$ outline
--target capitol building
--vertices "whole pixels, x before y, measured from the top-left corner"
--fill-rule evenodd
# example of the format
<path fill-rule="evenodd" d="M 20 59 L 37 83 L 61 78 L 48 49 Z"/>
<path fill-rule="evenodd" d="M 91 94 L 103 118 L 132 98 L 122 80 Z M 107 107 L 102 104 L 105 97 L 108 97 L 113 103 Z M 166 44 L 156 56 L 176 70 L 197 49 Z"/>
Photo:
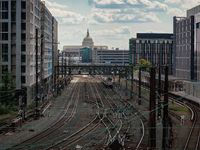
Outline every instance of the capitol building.
<path fill-rule="evenodd" d="M 65 52 L 65 56 L 71 55 L 69 56 L 73 57 L 74 61 L 80 63 L 78 62 L 82 62 L 82 49 L 98 50 L 108 50 L 108 46 L 95 46 L 93 40 L 90 36 L 89 33 L 89 29 L 88 28 L 87 33 L 86 37 L 83 40 L 82 45 L 78 46 L 80 45 L 75 46 L 77 45 L 71 46 L 63 46 L 63 51 Z M 92 53 L 91 55 L 90 57 L 92 57 Z M 91 59 L 93 58 L 89 58 Z"/>
<path fill-rule="evenodd" d="M 118 65 L 128 65 L 129 63 L 129 50 L 118 50 L 120 49 L 114 50 L 108 50 L 108 46 L 98 46 L 94 45 L 93 39 L 90 37 L 89 30 L 87 30 L 87 34 L 85 38 L 83 40 L 82 45 L 78 46 L 64 46 L 63 49 L 64 53 L 64 57 L 69 57 L 69 55 L 72 59 L 73 63 L 92 63 L 101 64 Z"/>

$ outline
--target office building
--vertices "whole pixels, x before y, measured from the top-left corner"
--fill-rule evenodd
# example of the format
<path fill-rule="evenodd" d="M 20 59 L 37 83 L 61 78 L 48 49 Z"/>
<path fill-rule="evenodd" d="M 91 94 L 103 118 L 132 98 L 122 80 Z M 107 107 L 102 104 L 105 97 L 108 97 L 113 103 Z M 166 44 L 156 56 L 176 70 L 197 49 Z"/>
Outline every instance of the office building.
<path fill-rule="evenodd" d="M 128 65 L 129 63 L 129 51 L 127 50 L 105 50 L 97 49 L 92 51 L 92 62 L 97 63 L 103 63 L 113 65 Z"/>
<path fill-rule="evenodd" d="M 0 69 L 0 75 L 5 71 L 11 71 L 14 82 L 16 85 L 16 91 L 24 91 L 22 96 L 25 103 L 29 104 L 34 100 L 36 95 L 35 91 L 36 75 L 36 49 L 35 51 L 36 43 L 36 29 L 38 29 L 38 50 L 39 78 L 39 82 L 46 87 L 45 91 L 47 91 L 52 81 L 49 80 L 52 78 L 52 42 L 57 40 L 52 38 L 53 28 L 52 24 L 53 20 L 53 17 L 45 6 L 45 2 L 38 0 L 5 0 L 0 2 L 0 27 L 2 27 L 0 33 L 0 56 L 1 68 L 7 68 L 5 69 Z M 54 29 L 56 31 L 57 26 L 55 26 Z M 42 58 L 42 64 L 40 62 Z M 43 84 L 42 79 L 44 82 Z"/>
<path fill-rule="evenodd" d="M 175 17 L 173 18 L 174 38 L 174 43 L 175 59 L 176 61 L 174 70 L 174 74 L 176 77 L 185 78 L 191 80 L 197 80 L 197 63 L 196 54 L 194 50 L 194 16 L 188 16 L 186 17 Z"/>
<path fill-rule="evenodd" d="M 152 64 L 152 67 L 164 66 L 168 66 L 169 68 L 169 74 L 173 74 L 173 34 L 155 33 L 137 33 L 137 38 L 133 38 L 129 39 L 129 65 L 138 66 L 139 62 L 140 59 L 144 59 Z M 162 68 L 161 73 L 164 74 L 164 68 Z"/>

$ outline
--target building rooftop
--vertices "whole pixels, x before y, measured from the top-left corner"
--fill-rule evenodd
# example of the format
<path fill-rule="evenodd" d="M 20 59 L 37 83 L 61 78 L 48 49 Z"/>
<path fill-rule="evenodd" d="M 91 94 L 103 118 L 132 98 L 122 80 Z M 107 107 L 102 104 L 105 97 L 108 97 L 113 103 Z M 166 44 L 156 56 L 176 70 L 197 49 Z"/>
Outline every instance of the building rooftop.
<path fill-rule="evenodd" d="M 189 17 L 193 15 L 195 15 L 195 14 L 200 12 L 200 5 L 199 5 L 197 6 L 196 6 L 188 10 L 187 11 L 187 17 Z"/>
<path fill-rule="evenodd" d="M 173 34 L 171 33 L 137 33 L 137 38 L 145 38 L 148 39 L 146 38 L 153 39 L 173 39 Z"/>

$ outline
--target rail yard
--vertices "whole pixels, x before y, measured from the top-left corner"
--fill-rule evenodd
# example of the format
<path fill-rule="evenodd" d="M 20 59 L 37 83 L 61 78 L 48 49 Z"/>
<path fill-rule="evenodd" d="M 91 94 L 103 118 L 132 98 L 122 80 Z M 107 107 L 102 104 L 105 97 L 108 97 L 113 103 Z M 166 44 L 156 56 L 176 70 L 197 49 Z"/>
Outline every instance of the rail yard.
<path fill-rule="evenodd" d="M 138 105 L 137 94 L 136 90 L 140 83 L 134 82 L 135 95 L 131 100 L 126 93 L 129 88 L 124 92 L 125 86 L 124 88 L 122 83 L 120 86 L 112 81 L 113 86 L 109 80 L 109 86 L 102 81 L 102 75 L 80 75 L 78 76 L 73 76 L 73 79 L 69 85 L 63 90 L 61 95 L 54 100 L 52 105 L 48 108 L 49 112 L 38 120 L 37 119 L 38 124 L 33 121 L 29 122 L 20 129 L 13 131 L 11 135 L 5 133 L 1 134 L 0 139 L 4 144 L 0 145 L 0 149 L 32 149 L 43 149 L 48 150 L 53 149 L 74 150 L 78 149 L 85 150 L 116 149 L 120 150 L 147 149 L 150 147 L 149 138 L 151 132 L 149 125 L 150 117 L 148 93 L 142 94 L 143 101 L 141 105 Z M 181 98 L 171 93 L 169 96 L 169 102 L 188 109 L 189 110 L 185 113 L 184 124 L 182 118 L 184 112 L 169 110 L 167 143 L 169 149 L 200 149 L 199 141 L 200 133 L 199 124 L 200 110 L 196 103 L 192 102 L 187 99 Z M 162 147 L 162 128 L 158 127 L 156 133 L 156 146 L 158 150 Z M 150 86 L 147 84 L 140 87 L 148 91 Z M 163 120 L 157 117 L 157 124 L 161 124 Z M 30 133 L 30 129 L 35 129 L 34 133 Z M 39 122 L 43 122 L 43 124 L 39 124 Z"/>

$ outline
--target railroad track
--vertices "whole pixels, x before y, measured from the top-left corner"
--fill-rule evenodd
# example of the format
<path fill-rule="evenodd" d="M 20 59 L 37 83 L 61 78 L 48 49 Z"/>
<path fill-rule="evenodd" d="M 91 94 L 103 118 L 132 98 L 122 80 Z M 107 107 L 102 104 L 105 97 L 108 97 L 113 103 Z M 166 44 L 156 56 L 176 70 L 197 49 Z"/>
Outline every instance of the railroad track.
<path fill-rule="evenodd" d="M 126 104 L 125 101 L 123 101 L 124 98 L 121 93 L 120 96 L 115 91 L 110 89 L 102 88 L 101 91 L 106 95 L 105 99 L 108 100 L 109 98 L 110 102 L 108 102 L 111 106 L 112 110 L 115 110 L 113 106 L 112 106 L 113 104 L 116 108 L 116 110 L 119 110 L 119 106 L 116 104 L 115 100 L 118 101 L 122 104 L 124 104 L 122 108 L 125 110 L 129 107 L 133 107 L 134 106 L 129 106 L 129 104 Z M 127 135 L 130 129 L 130 120 L 128 123 L 127 120 L 124 121 L 124 123 L 120 117 L 120 123 L 117 125 L 114 126 L 119 126 L 119 129 L 117 130 L 117 134 L 114 136 L 119 135 L 118 138 L 118 139 L 122 145 L 123 146 L 124 146 L 124 142 Z M 139 147 L 142 142 L 143 137 L 144 139 L 144 123 L 143 123 L 144 121 L 146 125 L 148 122 L 146 118 L 139 118 L 142 127 L 141 127 L 143 132 L 141 136 L 141 139 L 137 145 L 136 148 L 140 148 Z M 122 110 L 121 115 L 122 113 L 121 117 L 127 118 L 127 117 Z M 114 141 L 113 138 L 106 144 L 107 146 Z M 114 101 L 113 98 L 112 98 L 110 97 L 116 97 Z M 100 87 L 102 86 L 97 86 Z M 120 134 L 121 132 L 121 136 Z"/>
<path fill-rule="evenodd" d="M 78 86 L 77 81 L 74 87 L 75 90 L 72 93 L 72 97 L 69 103 L 68 104 L 65 112 L 61 118 L 51 126 L 45 130 L 34 136 L 26 140 L 21 143 L 16 145 L 11 148 L 8 149 L 28 149 L 26 148 L 30 149 L 33 145 L 34 149 L 36 147 L 34 146 L 38 144 L 34 144 L 40 141 L 44 138 L 48 136 L 54 132 L 56 131 L 70 120 L 71 116 L 68 117 L 67 115 L 69 111 L 69 109 L 71 105 L 72 103 L 73 105 L 73 98 L 76 92 L 76 90 Z M 74 108 L 73 111 L 75 110 Z M 38 146 L 40 146 L 39 144 Z M 73 112 L 72 113 L 73 115 Z"/>
<path fill-rule="evenodd" d="M 95 130 L 96 130 L 97 127 L 100 126 L 100 125 L 104 118 L 104 116 L 102 116 L 102 110 L 104 109 L 100 109 L 103 107 L 103 103 L 101 103 L 101 101 L 96 99 L 96 97 L 99 97 L 98 93 L 95 93 L 95 85 L 94 87 L 91 83 L 90 85 L 90 80 L 89 83 L 89 88 L 85 83 L 84 89 L 85 89 L 84 91 L 88 93 L 82 96 L 85 99 L 90 99 L 91 101 L 95 99 L 96 103 L 96 105 L 95 105 L 98 109 L 96 110 L 96 114 L 95 118 L 86 125 L 66 138 L 63 139 L 58 142 L 57 142 L 51 146 L 45 149 L 58 149 L 56 148 L 65 149 L 69 149 L 70 146 L 78 142 L 85 137 Z M 88 90 L 90 91 L 85 91 Z"/>
<path fill-rule="evenodd" d="M 199 127 L 200 123 L 200 109 L 197 107 L 193 105 L 189 104 L 187 105 L 191 105 L 191 107 L 194 112 L 193 124 L 192 124 L 187 140 L 184 147 L 184 150 L 189 149 L 193 149 L 198 150 L 200 147 L 199 141 L 200 137 L 200 131 Z"/>
<path fill-rule="evenodd" d="M 200 121 L 200 108 L 196 106 L 195 102 L 189 100 L 185 98 L 180 98 L 182 97 L 171 93 L 169 93 L 169 99 L 174 102 L 178 104 L 186 107 L 190 110 L 191 114 L 191 116 L 190 120 L 193 122 L 191 127 L 187 138 L 185 144 L 183 148 L 184 150 L 189 149 L 196 149 L 194 150 L 200 149 L 200 143 L 199 145 L 200 139 L 200 131 L 199 127 Z M 182 119 L 178 115 L 170 111 L 169 110 L 169 114 L 174 117 L 178 119 L 178 120 Z M 150 89 L 148 88 L 150 87 L 146 86 L 147 89 Z"/>

